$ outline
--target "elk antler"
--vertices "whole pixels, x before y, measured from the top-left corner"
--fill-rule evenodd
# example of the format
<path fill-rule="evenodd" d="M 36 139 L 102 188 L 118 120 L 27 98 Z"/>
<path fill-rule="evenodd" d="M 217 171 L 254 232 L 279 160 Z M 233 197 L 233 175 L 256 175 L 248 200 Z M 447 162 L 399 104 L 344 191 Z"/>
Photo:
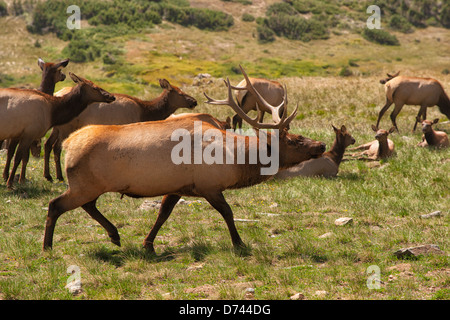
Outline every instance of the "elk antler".
<path fill-rule="evenodd" d="M 210 98 L 205 92 L 204 95 L 208 99 L 207 103 L 211 104 L 220 105 L 227 105 L 231 107 L 242 119 L 251 125 L 256 128 L 263 129 L 281 129 L 288 126 L 289 124 L 294 118 L 297 112 L 297 107 L 288 118 L 287 115 L 287 91 L 285 87 L 285 95 L 283 101 L 279 106 L 275 107 L 271 105 L 266 101 L 262 97 L 257 90 L 253 87 L 246 74 L 242 67 L 240 66 L 246 80 L 246 88 L 255 95 L 257 102 L 257 108 L 260 113 L 259 105 L 263 105 L 272 111 L 272 116 L 275 123 L 268 124 L 266 123 L 261 123 L 257 121 L 257 117 L 253 119 L 248 116 L 237 104 L 233 97 L 232 91 L 233 85 L 232 87 L 230 83 L 229 78 L 225 81 L 228 89 L 228 98 L 223 100 L 217 100 Z M 281 118 L 279 117 L 278 112 L 279 108 L 284 106 L 283 114 Z"/>

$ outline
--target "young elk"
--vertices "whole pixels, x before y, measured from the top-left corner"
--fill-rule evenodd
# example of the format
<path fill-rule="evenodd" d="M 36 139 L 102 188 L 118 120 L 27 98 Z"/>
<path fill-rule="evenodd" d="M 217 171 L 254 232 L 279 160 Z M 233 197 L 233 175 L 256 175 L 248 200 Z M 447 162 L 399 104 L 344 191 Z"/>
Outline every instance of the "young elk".
<path fill-rule="evenodd" d="M 116 100 L 111 103 L 93 103 L 70 122 L 60 126 L 54 127 L 50 136 L 45 144 L 44 161 L 44 176 L 48 181 L 53 181 L 49 168 L 50 154 L 53 148 L 56 171 L 56 176 L 58 180 L 63 181 L 64 180 L 61 168 L 60 156 L 62 151 L 61 146 L 62 142 L 73 132 L 84 126 L 92 124 L 100 124 L 104 125 L 117 124 L 124 124 L 147 121 L 153 121 L 165 119 L 180 108 L 184 108 L 193 109 L 197 105 L 197 101 L 177 87 L 171 85 L 166 79 L 160 79 L 159 82 L 163 92 L 155 99 L 148 101 L 144 101 L 132 96 L 121 94 L 114 94 Z M 61 90 L 64 95 L 70 90 L 65 88 Z"/>
<path fill-rule="evenodd" d="M 36 90 L 24 89 L 0 89 L 0 139 L 17 139 L 19 143 L 14 160 L 13 167 L 7 181 L 7 187 L 12 189 L 14 176 L 21 161 L 22 163 L 22 170 L 20 175 L 19 182 L 23 182 L 25 178 L 26 167 L 29 157 L 29 150 L 31 143 L 35 140 L 42 138 L 49 129 L 54 126 L 63 124 L 71 120 L 87 107 L 87 105 L 93 102 L 110 102 L 115 100 L 114 96 L 94 84 L 90 81 L 69 73 L 72 79 L 77 85 L 71 92 L 63 97 L 54 97 Z"/>
<path fill-rule="evenodd" d="M 381 119 L 384 114 L 394 102 L 395 106 L 394 110 L 390 116 L 393 125 L 398 132 L 398 128 L 396 122 L 396 118 L 404 105 L 421 105 L 417 117 L 424 119 L 425 121 L 426 117 L 427 108 L 436 105 L 440 108 L 438 109 L 450 119 L 450 100 L 439 81 L 431 78 L 426 78 L 399 76 L 395 76 L 385 82 L 386 103 L 379 113 L 376 126 L 378 127 Z M 418 122 L 416 118 L 413 130 L 415 130 Z"/>
<path fill-rule="evenodd" d="M 38 90 L 49 95 L 53 95 L 55 88 L 56 83 L 65 80 L 66 76 L 62 71 L 62 68 L 66 67 L 69 62 L 69 59 L 66 59 L 58 63 L 50 63 L 52 62 L 45 63 L 40 57 L 38 60 L 38 65 L 42 71 L 42 76 L 40 85 Z M 8 179 L 9 175 L 10 164 L 15 152 L 15 150 L 19 142 L 19 139 L 10 139 L 7 143 L 7 157 L 3 173 L 3 177 L 6 181 Z M 40 153 L 40 139 L 32 142 L 30 149 L 33 156 L 39 157 Z"/>
<path fill-rule="evenodd" d="M 257 99 L 252 93 L 247 90 L 246 81 L 249 80 L 253 86 L 270 105 L 278 106 L 283 103 L 286 89 L 278 82 L 265 79 L 253 78 L 247 78 L 249 79 L 244 79 L 236 86 L 231 86 L 232 89 L 236 90 L 236 98 L 239 106 L 246 114 L 252 110 L 257 110 L 258 114 L 258 121 L 262 123 L 265 112 L 272 114 L 272 117 L 275 122 L 279 121 L 280 117 L 283 112 L 283 108 L 275 107 L 280 111 L 275 113 L 273 107 L 264 105 L 257 108 Z M 242 117 L 237 114 L 232 119 L 232 124 L 233 130 L 237 130 L 237 127 L 242 128 Z"/>
<path fill-rule="evenodd" d="M 230 83 L 227 78 L 228 100 L 214 100 L 208 97 L 208 103 L 219 105 L 228 105 L 256 129 L 265 128 L 279 129 L 272 133 L 268 133 L 262 140 L 257 136 L 243 136 L 218 128 L 217 123 L 213 124 L 205 121 L 198 123 L 198 115 L 186 114 L 161 121 L 143 122 L 125 125 L 87 126 L 73 133 L 63 144 L 66 151 L 65 166 L 68 184 L 68 190 L 58 197 L 50 201 L 46 223 L 43 248 L 51 248 L 54 230 L 58 218 L 65 212 L 81 206 L 89 215 L 103 226 L 114 244 L 120 245 L 120 239 L 117 228 L 102 215 L 96 206 L 96 199 L 105 192 L 115 192 L 134 197 L 145 197 L 164 196 L 155 224 L 144 241 L 144 247 L 154 253 L 153 242 L 160 228 L 170 215 L 181 196 L 203 197 L 221 214 L 226 222 L 234 247 L 244 246 L 234 224 L 233 213 L 222 193 L 226 189 L 241 188 L 257 184 L 270 178 L 272 175 L 261 175 L 261 169 L 266 166 L 259 160 L 252 164 L 247 161 L 240 164 L 236 162 L 237 150 L 244 153 L 245 159 L 249 159 L 250 153 L 265 147 L 275 154 L 276 147 L 272 150 L 273 141 L 277 142 L 279 153 L 279 166 L 283 168 L 290 167 L 323 153 L 325 149 L 325 144 L 301 136 L 288 133 L 286 128 L 296 115 L 296 110 L 288 118 L 285 110 L 279 122 L 269 124 L 261 123 L 247 116 L 234 100 Z M 227 155 L 227 161 L 220 163 L 216 162 L 196 161 L 196 153 L 212 149 L 218 154 Z M 173 138 L 175 133 L 187 143 L 186 162 L 174 162 L 173 154 L 179 145 L 179 140 Z M 230 155 L 234 155 L 233 161 L 228 161 Z M 256 91 L 250 84 L 248 90 Z M 213 135 L 213 139 L 204 138 Z"/>
<path fill-rule="evenodd" d="M 437 131 L 432 128 L 434 124 L 438 123 L 439 119 L 435 119 L 433 122 L 426 120 L 422 121 L 422 132 L 424 133 L 422 137 L 422 141 L 417 145 L 423 147 L 429 146 L 433 146 L 439 148 L 445 148 L 449 146 L 449 141 L 447 133 L 441 131 Z"/>
<path fill-rule="evenodd" d="M 376 160 L 385 159 L 392 156 L 395 151 L 394 142 L 386 137 L 395 131 L 395 127 L 391 127 L 389 131 L 377 128 L 376 126 L 372 125 L 372 130 L 376 132 L 375 136 L 376 140 L 370 142 L 353 148 L 349 148 L 348 151 L 365 150 L 361 153 L 357 153 L 350 155 L 353 157 L 357 157 L 361 160 Z"/>
<path fill-rule="evenodd" d="M 337 176 L 340 164 L 343 158 L 345 150 L 348 146 L 354 144 L 355 140 L 347 130 L 343 124 L 340 129 L 332 126 L 336 136 L 333 144 L 330 150 L 324 153 L 321 157 L 305 161 L 295 166 L 278 172 L 275 176 L 276 179 L 285 179 L 299 176 L 310 177 L 314 176 L 333 177 Z"/>

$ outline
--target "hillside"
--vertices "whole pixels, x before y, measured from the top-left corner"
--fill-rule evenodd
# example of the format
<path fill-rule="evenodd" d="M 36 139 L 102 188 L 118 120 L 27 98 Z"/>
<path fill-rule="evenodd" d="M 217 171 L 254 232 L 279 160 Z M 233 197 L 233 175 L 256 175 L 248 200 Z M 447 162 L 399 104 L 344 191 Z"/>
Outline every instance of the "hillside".
<path fill-rule="evenodd" d="M 155 82 L 157 78 L 166 77 L 179 85 L 190 85 L 198 73 L 209 73 L 215 77 L 240 77 L 235 74 L 238 64 L 244 65 L 251 74 L 275 78 L 297 76 L 332 76 L 345 75 L 382 77 L 387 72 L 401 70 L 403 74 L 427 75 L 443 78 L 450 68 L 450 30 L 442 27 L 413 28 L 412 33 L 403 33 L 387 29 L 388 21 L 381 20 L 382 27 L 398 38 L 400 46 L 379 45 L 365 40 L 360 33 L 364 23 L 360 20 L 370 16 L 360 10 L 363 6 L 353 8 L 353 1 L 347 1 L 350 6 L 342 7 L 349 13 L 336 15 L 346 25 L 338 24 L 330 28 L 326 39 L 306 41 L 290 40 L 283 36 L 275 35 L 275 41 L 266 43 L 258 41 L 258 26 L 265 17 L 269 6 L 282 1 L 266 1 L 260 0 L 246 1 L 195 0 L 188 2 L 192 8 L 205 8 L 225 12 L 233 16 L 233 25 L 224 31 L 206 31 L 193 26 L 187 27 L 164 20 L 150 28 L 123 31 L 120 27 L 101 28 L 90 25 L 86 20 L 82 20 L 82 29 L 73 31 L 72 46 L 88 41 L 86 51 L 100 41 L 103 52 L 99 52 L 97 57 L 83 63 L 75 63 L 74 51 L 67 50 L 71 43 L 56 36 L 54 32 L 29 33 L 26 26 L 33 23 L 33 10 L 18 16 L 11 15 L 0 18 L 1 35 L 0 64 L 1 86 L 7 86 L 12 83 L 35 87 L 39 80 L 35 62 L 37 57 L 52 60 L 64 58 L 72 53 L 71 69 L 94 79 L 107 79 L 111 86 L 128 90 L 131 82 L 133 94 L 142 94 L 143 85 Z M 243 13 L 254 17 L 255 21 L 242 21 Z M 183 3 L 187 1 L 168 1 L 174 3 Z M 11 12 L 12 1 L 7 1 Z M 81 32 L 94 32 L 86 35 Z"/>

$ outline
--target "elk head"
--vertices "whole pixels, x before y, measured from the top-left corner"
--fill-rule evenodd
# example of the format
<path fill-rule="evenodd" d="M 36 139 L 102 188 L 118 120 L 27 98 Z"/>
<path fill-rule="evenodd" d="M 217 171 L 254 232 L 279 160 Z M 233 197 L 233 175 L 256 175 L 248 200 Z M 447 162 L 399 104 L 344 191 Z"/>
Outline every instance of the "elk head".
<path fill-rule="evenodd" d="M 49 79 L 50 79 L 55 83 L 65 80 L 66 76 L 61 70 L 68 65 L 70 59 L 66 59 L 58 63 L 45 63 L 40 57 L 38 60 L 38 65 L 41 69 L 43 71 L 42 78 Z"/>
<path fill-rule="evenodd" d="M 182 90 L 175 86 L 173 86 L 165 79 L 159 79 L 160 87 L 168 91 L 168 97 L 170 106 L 171 105 L 176 106 L 179 108 L 183 108 L 194 109 L 196 105 L 197 107 L 197 103 L 196 99 L 188 95 L 182 91 Z"/>
<path fill-rule="evenodd" d="M 396 129 L 394 126 L 389 129 L 389 131 L 383 129 L 379 129 L 374 125 L 372 125 L 372 130 L 377 133 L 376 134 L 375 136 L 376 140 L 381 141 L 385 141 L 387 140 L 387 136 L 395 131 Z"/>
<path fill-rule="evenodd" d="M 437 118 L 432 121 L 428 120 L 423 120 L 422 123 L 422 132 L 425 133 L 431 132 L 433 130 L 432 127 L 435 124 L 439 122 L 439 118 Z M 419 123 L 420 118 L 418 116 L 417 119 Z"/>
<path fill-rule="evenodd" d="M 333 124 L 333 129 L 336 135 L 336 138 L 337 144 L 342 146 L 345 148 L 349 146 L 349 145 L 353 145 L 355 142 L 355 140 L 347 130 L 345 126 L 346 125 L 342 125 L 340 129 L 336 128 Z"/>
<path fill-rule="evenodd" d="M 76 84 L 80 86 L 80 89 L 83 93 L 83 98 L 93 101 L 100 102 L 104 102 L 109 103 L 115 101 L 115 97 L 110 93 L 94 84 L 93 82 L 88 80 L 69 72 L 71 78 Z"/>

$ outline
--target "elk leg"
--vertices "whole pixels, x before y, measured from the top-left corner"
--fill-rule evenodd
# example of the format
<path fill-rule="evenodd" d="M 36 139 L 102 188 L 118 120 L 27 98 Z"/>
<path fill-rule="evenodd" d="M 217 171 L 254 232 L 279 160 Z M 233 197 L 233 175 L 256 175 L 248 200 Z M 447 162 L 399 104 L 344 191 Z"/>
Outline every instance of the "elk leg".
<path fill-rule="evenodd" d="M 7 181 L 7 188 L 11 189 L 13 185 L 14 179 L 15 174 L 20 163 L 21 161 L 22 163 L 22 171 L 21 176 L 19 181 L 22 182 L 24 181 L 25 177 L 24 171 L 26 170 L 26 165 L 23 161 L 23 160 L 26 156 L 28 153 L 28 157 L 26 158 L 26 162 L 28 162 L 29 152 L 29 148 L 31 144 L 32 141 L 22 140 L 19 144 L 14 159 L 13 167 Z"/>
<path fill-rule="evenodd" d="M 379 123 L 380 121 L 385 112 L 387 111 L 392 104 L 394 102 L 390 102 L 387 98 L 386 101 L 386 102 L 384 106 L 380 111 L 378 117 L 376 126 L 378 129 Z"/>
<path fill-rule="evenodd" d="M 62 148 L 61 141 L 58 139 L 55 143 L 53 147 L 54 157 L 56 172 L 56 176 L 59 181 L 64 181 L 64 178 L 62 173 L 61 164 L 61 158 Z"/>
<path fill-rule="evenodd" d="M 206 196 L 205 197 L 206 200 L 221 214 L 225 221 L 228 227 L 231 236 L 232 242 L 235 248 L 241 247 L 245 247 L 245 246 L 239 235 L 235 226 L 233 217 L 233 213 L 230 207 L 226 201 L 222 193 L 220 191 L 219 193 Z"/>
<path fill-rule="evenodd" d="M 413 132 L 415 131 L 418 123 L 418 119 L 419 121 L 422 115 L 422 120 L 425 120 L 426 118 L 427 107 L 425 106 L 421 106 L 419 110 L 418 114 L 416 118 L 413 130 Z"/>
<path fill-rule="evenodd" d="M 403 106 L 403 104 L 396 104 L 394 110 L 391 114 L 390 117 L 393 125 L 396 129 L 398 133 L 399 131 L 396 122 L 396 118 L 399 113 L 401 110 Z"/>
<path fill-rule="evenodd" d="M 49 206 L 48 213 L 46 221 L 43 246 L 43 250 L 52 248 L 53 236 L 56 223 L 58 218 L 64 213 L 68 211 L 79 207 L 92 201 L 92 198 L 86 200 L 86 197 L 80 196 L 80 193 L 74 192 L 69 188 L 68 190 L 58 197 L 50 201 Z"/>
<path fill-rule="evenodd" d="M 6 182 L 8 180 L 9 176 L 9 172 L 11 161 L 14 155 L 15 151 L 16 148 L 20 140 L 10 139 L 7 148 L 7 157 L 6 162 L 3 173 L 3 178 Z"/>
<path fill-rule="evenodd" d="M 55 143 L 57 139 L 57 133 L 56 135 L 55 130 L 54 128 L 51 134 L 47 140 L 44 145 L 44 176 L 48 181 L 52 182 L 54 180 L 53 179 L 50 173 L 49 164 L 50 160 L 50 156 L 53 146 Z"/>
<path fill-rule="evenodd" d="M 26 179 L 25 177 L 26 175 L 26 169 L 29 159 L 30 153 L 28 147 L 27 150 L 22 153 L 22 164 L 21 173 L 19 179 L 19 183 L 24 183 Z"/>
<path fill-rule="evenodd" d="M 117 229 L 108 219 L 104 217 L 98 209 L 97 210 L 96 203 L 97 199 L 94 200 L 83 205 L 82 206 L 83 209 L 95 220 L 106 230 L 110 238 L 112 243 L 118 246 L 121 246 L 120 239 L 120 237 Z"/>
<path fill-rule="evenodd" d="M 143 244 L 144 248 L 151 252 L 155 252 L 154 248 L 153 243 L 156 236 L 158 232 L 170 215 L 181 196 L 174 194 L 165 195 L 162 200 L 160 210 L 159 210 L 157 219 L 155 223 L 150 232 L 145 239 Z"/>

